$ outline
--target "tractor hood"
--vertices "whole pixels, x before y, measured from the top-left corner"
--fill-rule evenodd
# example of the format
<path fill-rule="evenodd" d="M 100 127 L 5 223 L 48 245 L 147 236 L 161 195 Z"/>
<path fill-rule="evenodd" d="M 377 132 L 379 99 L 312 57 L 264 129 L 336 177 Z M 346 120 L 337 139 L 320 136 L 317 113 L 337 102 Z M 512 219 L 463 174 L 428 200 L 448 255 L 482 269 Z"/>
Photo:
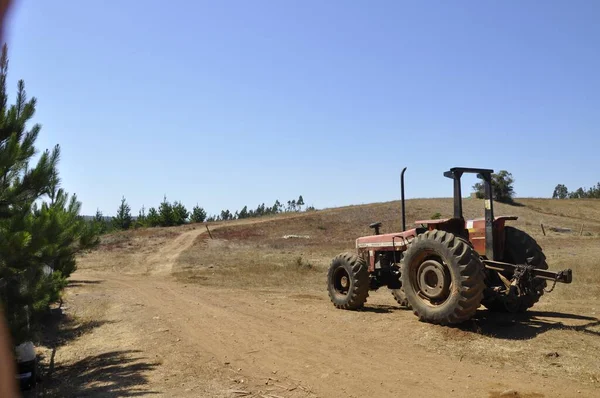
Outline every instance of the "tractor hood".
<path fill-rule="evenodd" d="M 405 250 L 405 246 L 416 236 L 416 229 L 412 229 L 403 232 L 374 235 L 362 237 L 356 239 L 356 247 L 359 249 L 375 249 L 386 248 L 390 250 L 396 249 L 397 250 Z"/>

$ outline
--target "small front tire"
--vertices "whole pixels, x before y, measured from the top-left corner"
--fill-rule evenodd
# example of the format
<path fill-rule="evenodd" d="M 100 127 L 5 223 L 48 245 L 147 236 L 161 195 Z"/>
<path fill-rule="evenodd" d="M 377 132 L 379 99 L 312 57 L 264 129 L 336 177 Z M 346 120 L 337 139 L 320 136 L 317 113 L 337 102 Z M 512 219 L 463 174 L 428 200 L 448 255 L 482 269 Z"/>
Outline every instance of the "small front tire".
<path fill-rule="evenodd" d="M 335 307 L 342 309 L 353 310 L 361 308 L 366 301 L 369 294 L 369 276 L 367 266 L 363 258 L 351 253 L 344 253 L 337 256 L 333 259 L 329 268 L 327 280 L 327 285 L 329 296 Z"/>

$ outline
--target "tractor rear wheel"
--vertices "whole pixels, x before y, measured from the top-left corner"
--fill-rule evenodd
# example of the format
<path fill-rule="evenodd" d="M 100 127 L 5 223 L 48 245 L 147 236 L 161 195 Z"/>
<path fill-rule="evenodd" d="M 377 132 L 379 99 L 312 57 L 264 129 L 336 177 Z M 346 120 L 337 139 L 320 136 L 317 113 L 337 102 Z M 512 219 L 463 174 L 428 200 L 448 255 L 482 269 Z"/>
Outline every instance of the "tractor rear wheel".
<path fill-rule="evenodd" d="M 328 280 L 327 284 L 329 296 L 332 302 L 337 308 L 353 310 L 362 307 L 366 301 L 369 294 L 369 276 L 367 266 L 363 258 L 354 254 L 344 253 L 337 256 L 332 260 L 328 273 Z"/>
<path fill-rule="evenodd" d="M 539 269 L 548 269 L 546 258 L 541 248 L 537 243 L 534 238 L 525 232 L 516 228 L 507 226 L 505 229 L 505 247 L 503 255 L 503 261 L 515 264 L 527 264 Z M 492 311 L 505 312 L 523 312 L 537 303 L 543 294 L 546 283 L 545 279 L 534 278 L 529 294 L 517 297 L 516 302 L 507 305 L 503 305 L 503 301 L 494 296 L 490 301 L 489 299 L 483 300 L 482 304 Z M 503 275 L 510 280 L 514 276 L 504 273 Z"/>
<path fill-rule="evenodd" d="M 446 231 L 432 230 L 417 236 L 407 249 L 404 256 L 401 275 L 402 283 L 408 302 L 412 307 L 414 313 L 422 321 L 439 324 L 456 324 L 470 319 L 475 313 L 481 302 L 485 286 L 483 268 L 480 258 L 468 242 Z"/>

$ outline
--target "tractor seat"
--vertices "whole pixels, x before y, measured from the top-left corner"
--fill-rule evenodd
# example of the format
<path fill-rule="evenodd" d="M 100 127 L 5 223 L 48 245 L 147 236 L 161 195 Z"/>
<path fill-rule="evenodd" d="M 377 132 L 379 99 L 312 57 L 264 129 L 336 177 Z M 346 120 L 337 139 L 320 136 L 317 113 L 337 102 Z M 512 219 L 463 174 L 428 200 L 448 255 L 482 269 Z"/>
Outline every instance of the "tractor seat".
<path fill-rule="evenodd" d="M 369 226 L 369 228 L 375 229 L 375 234 L 378 235 L 379 235 L 379 228 L 381 227 L 382 223 L 380 222 L 374 222 L 376 223 L 371 223 Z"/>

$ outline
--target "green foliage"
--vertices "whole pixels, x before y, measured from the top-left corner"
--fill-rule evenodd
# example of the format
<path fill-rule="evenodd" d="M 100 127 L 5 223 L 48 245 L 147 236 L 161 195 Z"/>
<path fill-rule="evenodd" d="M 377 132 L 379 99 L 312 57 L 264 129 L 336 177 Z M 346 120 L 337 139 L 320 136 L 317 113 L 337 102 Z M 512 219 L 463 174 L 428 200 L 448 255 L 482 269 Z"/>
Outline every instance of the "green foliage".
<path fill-rule="evenodd" d="M 125 230 L 129 229 L 132 223 L 132 219 L 130 206 L 127 203 L 125 197 L 122 197 L 121 203 L 117 211 L 116 217 L 113 217 L 113 224 L 116 229 Z"/>
<path fill-rule="evenodd" d="M 146 222 L 147 226 L 152 227 L 156 227 L 160 225 L 160 217 L 158 212 L 155 207 L 151 207 L 148 211 L 148 213 L 146 217 Z"/>
<path fill-rule="evenodd" d="M 441 219 L 442 215 L 441 213 L 437 212 L 435 213 L 431 216 L 432 221 L 433 220 Z"/>
<path fill-rule="evenodd" d="M 492 174 L 492 184 L 493 199 L 499 202 L 506 203 L 513 203 L 514 191 L 513 185 L 514 181 L 512 174 L 505 170 L 501 170 L 500 172 Z M 476 197 L 481 199 L 485 197 L 484 190 L 484 185 L 481 181 L 472 186 L 476 194 Z"/>
<path fill-rule="evenodd" d="M 558 184 L 555 188 L 552 197 L 554 199 L 564 199 L 568 198 L 569 192 L 568 194 L 568 190 L 566 186 L 562 184 Z"/>
<path fill-rule="evenodd" d="M 283 208 L 283 205 L 278 201 L 280 200 L 276 200 L 272 208 L 271 209 L 272 214 L 276 214 L 282 212 Z"/>
<path fill-rule="evenodd" d="M 222 210 L 220 215 L 220 219 L 225 221 L 233 219 L 233 214 L 228 210 Z"/>
<path fill-rule="evenodd" d="M 301 211 L 301 206 L 303 206 L 305 204 L 303 198 L 301 194 L 296 202 L 297 208 L 298 206 L 298 211 Z"/>
<path fill-rule="evenodd" d="M 175 216 L 173 211 L 173 207 L 167 200 L 165 195 L 163 201 L 160 205 L 158 210 L 159 218 L 159 225 L 165 227 L 171 226 L 175 225 Z"/>
<path fill-rule="evenodd" d="M 574 191 L 569 193 L 568 196 L 569 199 L 576 199 L 583 198 L 600 199 L 600 181 L 596 185 L 588 189 L 581 187 Z"/>
<path fill-rule="evenodd" d="M 244 219 L 249 217 L 249 213 L 247 209 L 247 206 L 244 206 L 240 212 L 238 214 L 238 218 L 240 219 Z"/>
<path fill-rule="evenodd" d="M 142 228 L 148 226 L 146 212 L 145 213 L 145 208 L 146 207 L 142 206 L 134 223 L 134 228 Z"/>
<path fill-rule="evenodd" d="M 174 225 L 182 225 L 186 223 L 190 213 L 187 210 L 184 205 L 180 202 L 174 202 L 173 207 L 172 205 L 173 219 Z"/>
<path fill-rule="evenodd" d="M 205 210 L 197 205 L 193 208 L 191 216 L 191 222 L 197 223 L 201 223 L 205 221 L 207 215 Z"/>
<path fill-rule="evenodd" d="M 92 221 L 93 227 L 96 228 L 99 234 L 104 234 L 110 231 L 110 226 L 103 214 L 98 208 L 97 211 Z"/>
<path fill-rule="evenodd" d="M 0 300 L 15 344 L 32 339 L 39 328 L 42 316 L 49 304 L 59 299 L 61 291 L 66 285 L 66 278 L 76 269 L 75 254 L 97 245 L 100 226 L 97 222 L 87 222 L 79 215 L 81 204 L 74 195 L 70 196 L 60 188 L 57 166 L 60 152 L 58 145 L 51 151 L 44 151 L 35 164 L 30 163 L 36 152 L 35 143 L 41 128 L 37 123 L 27 130 L 26 126 L 35 113 L 36 99 L 27 100 L 23 81 L 18 81 L 16 104 L 7 106 L 6 82 L 8 67 L 7 46 L 3 47 L 0 62 Z"/>
<path fill-rule="evenodd" d="M 256 209 L 248 209 L 248 206 L 244 206 L 241 210 L 233 212 L 227 209 L 220 212 L 220 214 L 207 217 L 206 211 L 197 204 L 190 213 L 182 203 L 177 201 L 171 204 L 165 195 L 158 209 L 150 208 L 145 215 L 143 207 L 134 225 L 136 228 L 141 227 L 154 227 L 161 226 L 165 227 L 172 226 L 181 225 L 189 221 L 194 223 L 218 221 L 226 221 L 236 219 L 243 219 L 281 213 L 285 211 L 301 211 L 305 203 L 301 194 L 297 200 L 288 201 L 288 206 L 286 209 L 279 200 L 276 200 L 272 206 L 266 206 L 264 202 L 257 206 Z M 129 208 L 122 200 L 117 217 L 114 217 L 120 219 L 119 213 L 126 213 Z M 312 206 L 308 206 L 305 211 L 313 211 L 316 209 Z"/>
<path fill-rule="evenodd" d="M 182 203 L 177 201 L 172 204 L 167 200 L 165 195 L 157 210 L 155 207 L 149 208 L 147 214 L 144 207 L 142 207 L 134 224 L 135 228 L 146 227 L 156 227 L 160 226 L 167 227 L 185 224 L 190 216 L 190 213 Z M 202 208 L 195 208 L 197 217 L 205 218 L 206 214 Z M 114 218 L 118 218 L 124 205 L 122 200 L 122 203 L 119 209 L 119 214 Z M 127 205 L 126 207 L 127 211 L 129 209 Z"/>

